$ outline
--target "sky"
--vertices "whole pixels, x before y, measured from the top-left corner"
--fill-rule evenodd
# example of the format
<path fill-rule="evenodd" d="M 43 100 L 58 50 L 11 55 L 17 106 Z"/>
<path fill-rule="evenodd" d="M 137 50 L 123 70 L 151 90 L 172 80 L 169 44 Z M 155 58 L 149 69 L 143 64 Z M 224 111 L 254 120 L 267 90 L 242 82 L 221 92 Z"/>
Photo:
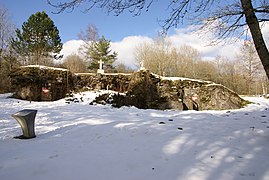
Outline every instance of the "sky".
<path fill-rule="evenodd" d="M 127 12 L 117 16 L 111 14 L 107 14 L 105 10 L 94 8 L 90 12 L 84 13 L 86 3 L 76 8 L 72 12 L 68 11 L 57 14 L 54 13 L 58 10 L 47 4 L 47 0 L 0 0 L 0 5 L 5 7 L 9 12 L 11 21 L 20 29 L 22 25 L 33 14 L 39 11 L 45 11 L 54 22 L 59 31 L 61 39 L 64 44 L 61 53 L 66 57 L 71 54 L 78 54 L 78 49 L 82 42 L 78 37 L 79 32 L 84 31 L 90 23 L 91 24 L 95 25 L 98 29 L 100 35 L 111 41 L 111 48 L 118 53 L 118 58 L 117 63 L 122 63 L 132 68 L 136 68 L 136 63 L 134 54 L 136 47 L 143 43 L 151 41 L 157 37 L 159 31 L 161 31 L 160 20 L 165 19 L 169 14 L 169 10 L 167 9 L 168 1 L 157 1 L 157 3 L 153 3 L 148 12 L 144 11 L 143 10 L 141 16 L 135 16 L 132 14 Z M 234 60 L 240 48 L 243 43 L 241 40 L 231 44 L 222 44 L 215 46 L 208 46 L 211 40 L 212 34 L 203 34 L 202 36 L 192 32 L 192 26 L 178 24 L 180 25 L 176 28 L 171 28 L 168 33 L 168 37 L 174 46 L 178 47 L 182 45 L 188 45 L 197 49 L 200 53 L 202 58 L 208 60 L 213 60 L 217 55 L 224 56 Z M 265 34 L 269 35 L 268 29 Z"/>
<path fill-rule="evenodd" d="M 83 12 L 85 5 L 77 8 L 73 12 L 67 11 L 59 14 L 55 14 L 57 9 L 47 4 L 47 0 L 1 0 L 0 4 L 4 5 L 8 10 L 10 14 L 12 20 L 16 25 L 17 27 L 21 27 L 22 23 L 26 21 L 33 14 L 39 11 L 45 11 L 50 17 L 58 28 L 59 29 L 61 38 L 64 43 L 70 40 L 78 39 L 77 35 L 81 30 L 85 30 L 89 24 L 93 24 L 99 29 L 99 34 L 104 36 L 112 41 L 119 41 L 128 36 L 140 35 L 145 36 L 155 36 L 161 28 L 157 20 L 163 18 L 160 12 L 166 11 L 165 4 L 159 2 L 157 7 L 154 3 L 151 8 L 149 12 L 145 12 L 140 16 L 135 16 L 129 13 L 125 13 L 119 16 L 116 16 L 112 14 L 108 15 L 104 10 L 95 8 L 91 11 L 87 13 Z"/>

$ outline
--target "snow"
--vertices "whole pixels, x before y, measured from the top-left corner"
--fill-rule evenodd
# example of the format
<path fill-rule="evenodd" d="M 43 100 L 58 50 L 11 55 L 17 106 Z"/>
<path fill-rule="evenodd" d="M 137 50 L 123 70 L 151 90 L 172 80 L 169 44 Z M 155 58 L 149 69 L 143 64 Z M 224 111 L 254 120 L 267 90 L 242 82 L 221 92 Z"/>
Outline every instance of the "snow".
<path fill-rule="evenodd" d="M 204 83 L 216 85 L 214 82 L 210 81 L 202 80 L 198 79 L 194 79 L 181 77 L 170 77 L 162 76 L 152 73 L 155 77 L 160 78 L 162 80 L 177 81 L 191 81 L 195 82 Z"/>
<path fill-rule="evenodd" d="M 200 179 L 205 180 L 227 179 L 232 180 L 249 179 L 269 180 L 269 100 L 262 98 L 246 98 L 254 103 L 242 109 L 236 110 L 214 111 L 187 111 L 167 110 L 163 111 L 157 110 L 143 110 L 132 107 L 113 108 L 109 105 L 88 105 L 98 93 L 94 92 L 84 92 L 75 96 L 79 99 L 82 97 L 83 102 L 67 104 L 64 99 L 53 102 L 31 102 L 8 98 L 8 94 L 0 94 L 0 125 L 0 180 L 17 180 L 21 179 L 36 180 L 61 179 L 70 180 L 78 179 L 83 180 L 167 180 L 191 180 Z M 11 115 L 23 109 L 38 109 L 35 128 L 36 138 L 26 140 L 14 139 L 13 137 L 23 134 L 19 125 Z"/>
<path fill-rule="evenodd" d="M 130 75 L 129 76 L 133 74 L 130 73 L 102 73 L 105 75 L 112 75 L 116 76 L 123 75 L 128 75 L 126 76 Z M 96 73 L 75 73 L 75 75 L 96 75 Z"/>
<path fill-rule="evenodd" d="M 23 68 L 36 67 L 37 68 L 44 69 L 48 69 L 62 71 L 69 71 L 67 69 L 61 68 L 52 67 L 40 65 L 28 65 L 26 66 L 20 66 Z"/>
<path fill-rule="evenodd" d="M 158 76 L 157 74 L 157 77 L 159 77 L 163 80 L 179 81 L 191 81 L 205 83 L 212 83 L 214 82 L 201 80 L 187 78 L 179 77 L 172 77 Z"/>

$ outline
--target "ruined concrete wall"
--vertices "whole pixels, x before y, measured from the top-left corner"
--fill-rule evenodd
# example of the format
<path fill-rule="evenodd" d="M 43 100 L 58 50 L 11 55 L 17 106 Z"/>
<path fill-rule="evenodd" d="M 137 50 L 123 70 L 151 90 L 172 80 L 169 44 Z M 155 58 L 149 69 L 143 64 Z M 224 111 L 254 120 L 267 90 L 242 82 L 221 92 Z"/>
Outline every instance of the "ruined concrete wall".
<path fill-rule="evenodd" d="M 98 90 L 102 89 L 113 90 L 119 92 L 126 92 L 126 96 L 118 95 L 114 95 L 113 101 L 113 105 L 117 107 L 126 106 L 133 106 L 145 109 L 151 108 L 152 109 L 168 109 L 191 110 L 207 110 L 234 109 L 241 108 L 248 103 L 241 98 L 236 93 L 221 85 L 208 81 L 197 80 L 184 78 L 167 78 L 152 74 L 149 70 L 145 70 L 130 74 L 77 74 L 76 88 L 86 87 L 92 90 Z"/>
<path fill-rule="evenodd" d="M 247 102 L 238 96 L 236 93 L 221 85 L 208 81 L 197 80 L 184 78 L 168 78 L 155 75 L 152 74 L 148 71 L 141 71 L 132 75 L 127 94 L 120 100 L 116 100 L 124 103 L 120 105 L 132 105 L 140 108 L 167 109 L 192 110 L 208 110 L 235 109 L 240 108 L 247 104 Z"/>
<path fill-rule="evenodd" d="M 46 101 L 57 100 L 63 98 L 69 90 L 79 91 L 90 90 L 112 90 L 118 92 L 123 92 L 127 95 L 114 95 L 112 104 L 117 107 L 126 106 L 133 106 L 145 109 L 157 109 L 204 110 L 234 109 L 243 107 L 247 103 L 234 92 L 223 86 L 208 81 L 204 81 L 182 78 L 169 78 L 156 75 L 147 70 L 140 71 L 132 74 L 100 74 L 88 73 L 72 74 L 68 71 L 65 71 L 53 68 L 24 67 L 16 70 L 11 76 L 15 92 L 16 90 L 15 97 L 22 99 L 37 101 Z M 44 94 L 44 88 L 49 91 Z"/>
<path fill-rule="evenodd" d="M 116 73 L 118 74 L 110 73 L 105 74 L 87 73 L 76 73 L 74 77 L 75 91 L 88 90 L 99 90 L 103 89 L 107 90 L 111 90 L 119 92 L 127 92 L 131 76 L 131 74 L 126 74 Z"/>
<path fill-rule="evenodd" d="M 27 66 L 14 69 L 10 76 L 11 77 L 14 94 L 14 97 L 20 99 L 32 101 L 52 101 L 60 99 L 65 97 L 68 92 L 73 89 L 73 79 L 72 74 L 68 71 L 64 69 L 56 68 L 52 68 L 44 66 Z"/>
<path fill-rule="evenodd" d="M 209 81 L 201 81 L 197 80 L 185 79 L 170 80 L 164 79 L 166 80 L 161 80 L 158 84 L 159 94 L 167 100 L 168 106 L 170 105 L 171 108 L 182 109 L 186 108 L 193 111 L 195 105 L 198 105 L 198 110 L 211 110 L 232 109 L 236 109 L 240 108 L 244 106 L 248 103 L 244 100 L 237 94 L 231 90 L 219 84 L 214 83 Z"/>

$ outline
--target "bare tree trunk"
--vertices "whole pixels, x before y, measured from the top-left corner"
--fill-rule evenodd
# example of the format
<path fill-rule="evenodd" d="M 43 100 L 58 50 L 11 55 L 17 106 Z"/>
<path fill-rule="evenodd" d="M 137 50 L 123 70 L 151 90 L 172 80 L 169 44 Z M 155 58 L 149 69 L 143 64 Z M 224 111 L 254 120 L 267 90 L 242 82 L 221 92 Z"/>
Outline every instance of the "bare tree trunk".
<path fill-rule="evenodd" d="M 258 20 L 255 14 L 253 6 L 251 0 L 241 0 L 242 8 L 243 8 L 246 20 L 246 24 L 247 23 L 251 33 L 257 52 L 265 70 L 267 77 L 268 79 L 269 77 L 269 52 L 267 48 L 263 37 L 261 31 Z"/>

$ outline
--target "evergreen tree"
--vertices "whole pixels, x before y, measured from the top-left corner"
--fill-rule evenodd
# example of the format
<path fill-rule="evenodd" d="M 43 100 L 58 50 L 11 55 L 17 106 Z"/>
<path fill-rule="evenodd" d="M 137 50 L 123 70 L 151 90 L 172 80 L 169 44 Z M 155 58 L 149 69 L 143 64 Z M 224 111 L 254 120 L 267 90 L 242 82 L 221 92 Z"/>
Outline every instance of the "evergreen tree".
<path fill-rule="evenodd" d="M 93 43 L 89 50 L 90 62 L 89 70 L 90 69 L 98 69 L 99 67 L 99 63 L 98 61 L 102 60 L 104 63 L 104 69 L 108 70 L 109 69 L 114 69 L 113 64 L 117 58 L 117 54 L 116 52 L 112 52 L 112 50 L 110 50 L 111 44 L 110 46 L 110 41 L 105 39 L 103 35 L 98 41 Z"/>
<path fill-rule="evenodd" d="M 47 14 L 43 11 L 44 12 L 38 12 L 35 14 L 31 15 L 27 21 L 23 23 L 22 28 L 22 32 L 18 28 L 16 31 L 16 38 L 12 40 L 12 47 L 17 53 L 25 58 L 29 58 L 27 63 L 42 64 L 48 64 L 47 61 L 52 59 L 52 57 L 56 58 L 57 56 L 54 54 L 60 52 L 62 48 L 62 45 L 58 30 L 54 23 Z"/>

